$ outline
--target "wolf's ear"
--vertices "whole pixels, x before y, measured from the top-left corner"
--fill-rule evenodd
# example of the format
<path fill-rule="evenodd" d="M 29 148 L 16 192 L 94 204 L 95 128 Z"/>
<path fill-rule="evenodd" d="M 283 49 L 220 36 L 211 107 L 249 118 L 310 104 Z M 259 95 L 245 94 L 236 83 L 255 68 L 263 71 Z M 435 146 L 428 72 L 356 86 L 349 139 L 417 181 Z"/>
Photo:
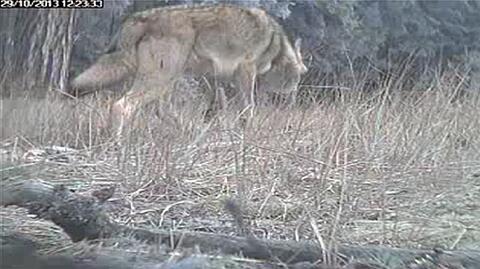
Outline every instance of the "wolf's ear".
<path fill-rule="evenodd" d="M 295 41 L 294 45 L 296 53 L 299 54 L 300 54 L 301 50 L 301 46 L 302 40 L 301 38 L 297 38 Z"/>

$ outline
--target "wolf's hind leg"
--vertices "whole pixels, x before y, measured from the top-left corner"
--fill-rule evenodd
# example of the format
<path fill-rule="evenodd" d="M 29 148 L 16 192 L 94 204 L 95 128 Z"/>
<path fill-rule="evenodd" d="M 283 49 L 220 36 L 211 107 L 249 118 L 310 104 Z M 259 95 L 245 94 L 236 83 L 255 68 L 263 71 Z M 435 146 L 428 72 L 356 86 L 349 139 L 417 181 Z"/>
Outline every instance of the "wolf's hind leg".
<path fill-rule="evenodd" d="M 170 90 L 175 82 L 183 73 L 188 54 L 191 49 L 191 42 L 182 42 L 176 38 L 168 37 L 158 39 L 153 37 L 142 41 L 139 45 L 137 54 L 138 60 L 138 65 L 137 74 L 131 90 L 114 104 L 111 111 L 112 118 L 112 122 L 117 130 L 117 137 L 123 133 L 125 128 L 130 125 L 136 111 L 143 105 L 155 100 L 164 101 L 166 95 Z"/>

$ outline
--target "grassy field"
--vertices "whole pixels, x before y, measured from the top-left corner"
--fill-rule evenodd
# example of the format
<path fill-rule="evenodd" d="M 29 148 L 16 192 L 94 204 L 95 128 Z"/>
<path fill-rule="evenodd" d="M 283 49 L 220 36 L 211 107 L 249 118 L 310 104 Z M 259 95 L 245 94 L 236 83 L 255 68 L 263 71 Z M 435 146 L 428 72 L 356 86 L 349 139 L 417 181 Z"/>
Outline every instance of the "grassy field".
<path fill-rule="evenodd" d="M 427 91 L 413 94 L 385 94 L 384 88 L 367 95 L 344 91 L 340 98 L 324 100 L 307 106 L 282 109 L 261 105 L 244 127 L 238 119 L 237 110 L 223 111 L 213 122 L 205 123 L 202 118 L 203 100 L 195 94 L 182 92 L 167 103 L 151 105 L 139 113 L 136 125 L 119 146 L 110 135 L 97 128 L 97 121 L 108 116 L 104 98 L 90 97 L 75 101 L 55 97 L 39 98 L 11 98 L 1 100 L 2 122 L 1 145 L 2 161 L 14 161 L 38 171 L 38 176 L 52 182 L 65 184 L 81 192 L 113 184 L 117 186 L 116 194 L 107 204 L 113 218 L 120 222 L 141 227 L 198 230 L 232 234 L 237 232 L 230 216 L 224 211 L 222 201 L 231 196 L 241 199 L 249 225 L 259 238 L 317 239 L 329 248 L 341 243 L 368 244 L 421 248 L 439 247 L 457 249 L 480 249 L 480 102 L 479 94 L 455 99 L 455 85 L 441 82 Z M 47 238 L 64 236 L 58 228 L 30 218 L 17 209 L 8 208 L 0 211 L 4 227 L 20 231 L 27 230 Z M 69 150 L 52 149 L 55 145 Z M 56 249 L 65 245 L 53 244 Z"/>

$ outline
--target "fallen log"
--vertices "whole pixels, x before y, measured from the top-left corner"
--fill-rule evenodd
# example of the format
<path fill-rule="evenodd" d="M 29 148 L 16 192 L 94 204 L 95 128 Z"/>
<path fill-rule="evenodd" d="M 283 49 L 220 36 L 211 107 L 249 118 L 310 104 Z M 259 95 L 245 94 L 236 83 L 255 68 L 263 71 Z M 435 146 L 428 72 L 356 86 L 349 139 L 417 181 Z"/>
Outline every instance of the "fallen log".
<path fill-rule="evenodd" d="M 21 233 L 10 233 L 0 233 L 0 268 L 5 269 L 114 269 L 150 269 L 154 268 L 161 269 L 182 269 L 223 268 L 234 261 L 226 257 L 211 257 L 199 254 L 174 257 L 162 255 L 154 257 L 144 257 L 137 253 L 130 253 L 121 249 L 107 251 L 99 248 L 94 252 L 88 252 L 80 254 L 67 253 L 50 255 L 37 252 L 37 247 L 41 245 Z M 271 269 L 275 268 L 267 264 L 258 266 L 258 263 L 253 266 L 247 262 L 238 263 L 237 269 L 246 268 Z"/>
<path fill-rule="evenodd" d="M 455 268 L 476 269 L 480 268 L 480 252 L 470 251 L 414 250 L 380 247 L 338 246 L 334 251 L 325 251 L 315 242 L 302 242 L 282 240 L 269 240 L 231 236 L 209 233 L 181 231 L 153 231 L 128 227 L 114 222 L 107 216 L 101 201 L 93 197 L 79 194 L 71 191 L 62 185 L 54 186 L 44 181 L 37 179 L 6 178 L 1 179 L 0 186 L 0 205 L 5 206 L 13 205 L 25 208 L 32 214 L 51 221 L 63 229 L 72 241 L 89 240 L 112 237 L 131 236 L 143 241 L 164 244 L 172 248 L 189 248 L 197 246 L 203 252 L 219 252 L 231 255 L 241 255 L 249 258 L 294 264 L 304 262 L 321 262 L 326 255 L 334 257 L 346 264 L 354 260 L 367 261 L 378 261 L 388 268 L 414 268 L 408 265 L 421 262 L 449 266 L 444 268 Z"/>

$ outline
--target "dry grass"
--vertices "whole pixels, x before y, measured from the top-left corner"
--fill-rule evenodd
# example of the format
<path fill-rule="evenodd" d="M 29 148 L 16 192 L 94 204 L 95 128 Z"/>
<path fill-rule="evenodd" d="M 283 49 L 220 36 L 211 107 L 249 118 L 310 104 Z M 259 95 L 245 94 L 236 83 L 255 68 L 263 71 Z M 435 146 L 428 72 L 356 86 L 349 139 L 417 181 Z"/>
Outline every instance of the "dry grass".
<path fill-rule="evenodd" d="M 94 126 L 97 119 L 108 114 L 100 103 L 91 97 L 75 103 L 50 97 L 46 99 L 2 99 L 2 160 L 9 159 L 31 165 L 45 179 L 66 184 L 81 191 L 110 184 L 118 185 L 116 194 L 108 205 L 114 218 L 123 223 L 151 228 L 162 227 L 230 233 L 236 232 L 231 219 L 222 209 L 222 199 L 231 196 L 242 198 L 246 214 L 254 232 L 259 237 L 321 240 L 327 248 L 339 243 L 374 244 L 408 247 L 480 248 L 480 108 L 480 97 L 474 96 L 453 102 L 453 85 L 441 83 L 430 91 L 409 95 L 382 95 L 384 89 L 367 96 L 346 92 L 336 102 L 322 102 L 308 107 L 279 110 L 269 106 L 260 107 L 244 129 L 234 111 L 223 112 L 217 120 L 209 124 L 202 122 L 202 100 L 194 95 L 183 94 L 159 109 L 146 109 L 139 114 L 138 123 L 120 147 Z M 35 223 L 13 209 L 2 210 L 3 225 L 20 230 Z M 62 146 L 74 149 L 70 152 L 48 152 L 34 158 L 32 149 L 42 149 L 48 146 Z M 51 237 L 58 237 L 61 232 L 52 228 Z"/>

